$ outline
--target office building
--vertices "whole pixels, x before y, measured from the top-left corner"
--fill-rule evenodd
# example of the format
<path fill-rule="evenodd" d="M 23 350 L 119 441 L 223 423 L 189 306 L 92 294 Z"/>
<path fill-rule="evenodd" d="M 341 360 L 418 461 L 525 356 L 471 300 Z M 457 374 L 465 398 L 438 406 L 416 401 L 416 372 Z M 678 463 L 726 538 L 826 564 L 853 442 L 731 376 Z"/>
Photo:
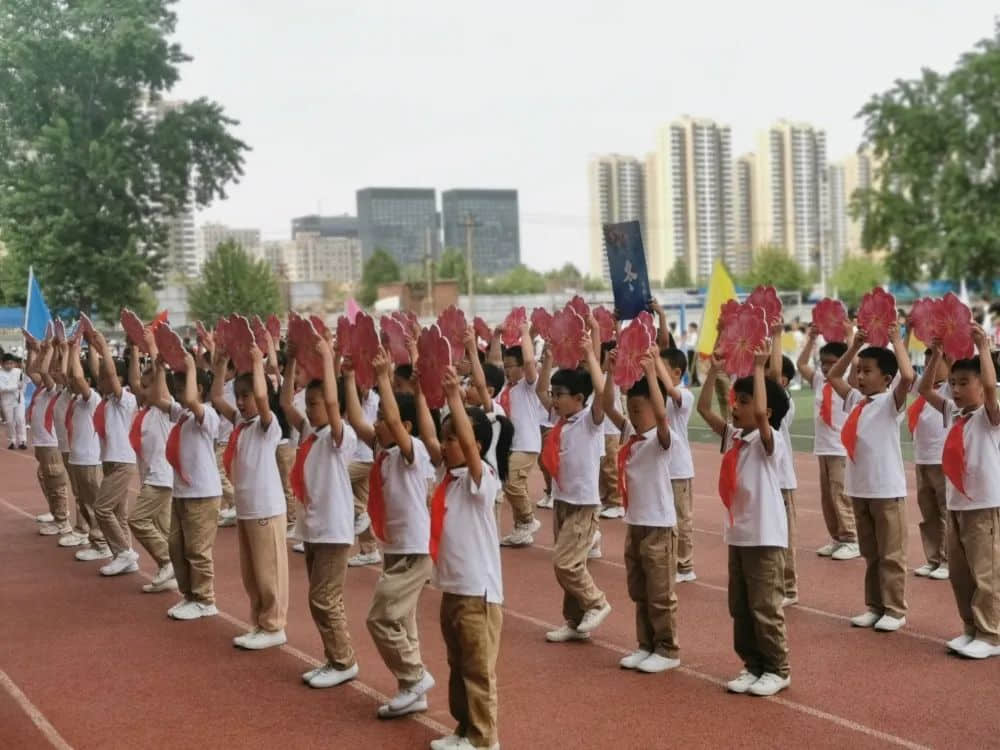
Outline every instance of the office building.
<path fill-rule="evenodd" d="M 465 248 L 467 239 L 466 221 L 472 222 L 473 266 L 475 273 L 487 277 L 502 275 L 520 263 L 520 243 L 518 197 L 517 190 L 483 189 L 452 189 L 442 193 L 442 219 L 445 248 Z"/>
<path fill-rule="evenodd" d="M 199 252 L 203 260 L 208 260 L 219 245 L 228 242 L 233 242 L 247 252 L 253 254 L 255 248 L 259 247 L 261 240 L 261 233 L 259 229 L 243 228 L 234 228 L 218 223 L 207 223 L 198 228 L 198 238 L 200 247 Z"/>
<path fill-rule="evenodd" d="M 428 248 L 436 258 L 439 250 L 438 219 L 435 190 L 431 188 L 372 188 L 357 191 L 357 207 L 358 229 L 363 261 L 367 261 L 377 249 L 385 250 L 403 268 L 424 264 Z"/>
<path fill-rule="evenodd" d="M 299 232 L 291 242 L 285 256 L 289 269 L 289 280 L 294 281 L 332 281 L 344 284 L 355 284 L 361 280 L 362 268 L 360 243 L 357 237 L 324 237 L 317 233 L 307 232 Z"/>
<path fill-rule="evenodd" d="M 647 242 L 646 211 L 646 165 L 636 157 L 617 154 L 608 154 L 592 158 L 588 166 L 590 241 L 590 275 L 609 281 L 609 271 L 602 224 L 636 220 L 640 221 L 649 264 L 649 275 L 651 280 L 659 278 L 659 266 L 654 266 Z"/>
<path fill-rule="evenodd" d="M 315 233 L 322 237 L 358 237 L 358 218 L 344 214 L 337 216 L 310 215 L 293 218 L 291 224 L 291 237 L 293 238 L 301 232 Z"/>

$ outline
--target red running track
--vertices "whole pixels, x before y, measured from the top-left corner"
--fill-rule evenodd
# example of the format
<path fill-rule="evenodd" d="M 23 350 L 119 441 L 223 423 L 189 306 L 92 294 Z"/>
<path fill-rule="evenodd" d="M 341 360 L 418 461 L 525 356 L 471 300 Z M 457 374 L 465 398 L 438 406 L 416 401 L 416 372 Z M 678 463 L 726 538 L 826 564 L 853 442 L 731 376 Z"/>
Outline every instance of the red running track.
<path fill-rule="evenodd" d="M 559 624 L 561 597 L 550 564 L 551 514 L 539 510 L 544 525 L 534 548 L 503 551 L 506 605 L 499 671 L 500 735 L 503 748 L 575 747 L 579 748 L 742 747 L 878 748 L 987 747 L 1000 745 L 995 709 L 1000 705 L 1000 660 L 970 662 L 945 654 L 944 641 L 961 631 L 949 584 L 909 576 L 907 627 L 894 635 L 850 628 L 846 619 L 862 610 L 863 561 L 838 562 L 818 558 L 813 551 L 826 541 L 812 456 L 798 455 L 800 605 L 788 611 L 793 686 L 772 700 L 725 694 L 721 684 L 739 671 L 726 604 L 726 551 L 721 538 L 722 515 L 714 487 L 720 456 L 710 445 L 696 445 L 695 559 L 698 582 L 680 585 L 679 631 L 682 668 L 662 675 L 642 675 L 619 670 L 617 660 L 634 647 L 633 612 L 625 588 L 622 521 L 602 521 L 604 557 L 590 566 L 615 609 L 590 644 L 547 644 L 543 632 Z M 425 660 L 440 685 L 430 695 L 431 710 L 418 717 L 380 723 L 373 715 L 381 697 L 394 692 L 395 683 L 378 656 L 363 625 L 378 568 L 351 569 L 345 593 L 350 625 L 361 668 L 360 679 L 350 685 L 318 692 L 302 685 L 299 674 L 317 664 L 323 652 L 306 606 L 306 579 L 302 557 L 291 554 L 291 600 L 286 648 L 259 653 L 241 652 L 230 645 L 248 610 L 239 575 L 235 532 L 221 528 L 216 547 L 216 589 L 222 616 L 189 623 L 172 622 L 164 615 L 176 596 L 141 594 L 138 574 L 102 580 L 94 563 L 80 563 L 51 539 L 38 536 L 32 516 L 44 510 L 30 455 L 0 453 L 0 543 L 5 551 L 0 580 L 0 747 L 36 748 L 233 747 L 313 747 L 322 742 L 337 748 L 421 748 L 454 726 L 447 711 L 447 669 L 437 618 L 439 594 L 428 587 L 421 600 L 419 616 Z M 915 500 L 910 494 L 910 567 L 922 564 Z M 149 576 L 154 565 L 144 556 L 143 573 Z M 540 476 L 534 475 L 533 490 L 540 494 Z"/>

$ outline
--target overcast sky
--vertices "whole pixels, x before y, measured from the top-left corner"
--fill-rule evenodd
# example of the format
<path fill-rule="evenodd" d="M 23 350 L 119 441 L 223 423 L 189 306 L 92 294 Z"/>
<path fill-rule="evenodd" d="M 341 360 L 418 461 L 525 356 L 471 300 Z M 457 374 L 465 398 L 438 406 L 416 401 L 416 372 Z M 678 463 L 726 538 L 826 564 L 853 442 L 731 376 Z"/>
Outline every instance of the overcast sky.
<path fill-rule="evenodd" d="M 652 149 L 655 127 L 683 114 L 710 117 L 733 126 L 733 156 L 752 149 L 756 132 L 781 117 L 810 122 L 827 130 L 829 159 L 836 160 L 857 148 L 862 126 L 853 116 L 868 97 L 926 66 L 944 71 L 992 29 L 997 4 L 981 0 L 841 0 L 837 3 L 772 0 L 703 2 L 507 0 L 503 3 L 394 0 L 180 0 L 178 39 L 194 60 L 184 67 L 174 98 L 213 97 L 241 122 L 237 133 L 252 146 L 243 181 L 199 218 L 261 229 L 266 240 L 287 238 L 291 217 L 308 213 L 356 213 L 355 190 L 367 186 L 478 187 L 517 188 L 520 198 L 522 259 L 540 270 L 571 261 L 588 271 L 586 163 L 589 155 L 606 152 L 644 154 Z"/>

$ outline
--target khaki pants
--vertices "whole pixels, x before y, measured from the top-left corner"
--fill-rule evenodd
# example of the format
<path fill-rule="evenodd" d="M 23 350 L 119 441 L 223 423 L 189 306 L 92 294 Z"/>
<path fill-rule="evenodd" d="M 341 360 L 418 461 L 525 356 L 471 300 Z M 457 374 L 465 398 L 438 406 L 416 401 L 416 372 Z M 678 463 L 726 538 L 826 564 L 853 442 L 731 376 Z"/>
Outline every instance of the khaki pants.
<path fill-rule="evenodd" d="M 844 543 L 857 543 L 855 519 L 851 501 L 844 493 L 844 479 L 846 458 L 841 456 L 818 456 L 819 468 L 819 479 L 821 495 L 821 505 L 828 532 L 834 541 Z"/>
<path fill-rule="evenodd" d="M 587 567 L 588 553 L 592 545 L 594 536 L 598 529 L 599 506 L 583 506 L 573 505 L 560 500 L 554 500 L 555 520 L 554 524 L 555 548 L 553 552 L 553 564 L 557 581 L 564 591 L 562 614 L 566 622 L 574 628 L 578 626 L 587 610 L 603 606 L 607 602 L 604 593 L 598 589 Z"/>
<path fill-rule="evenodd" d="M 905 616 L 907 608 L 905 597 L 906 567 L 906 540 L 905 499 L 872 499 L 852 498 L 860 551 L 867 563 L 865 578 L 865 601 L 870 611 L 879 615 L 887 614 L 898 619 Z"/>
<path fill-rule="evenodd" d="M 38 463 L 37 476 L 41 488 L 46 499 L 49 511 L 54 516 L 54 523 L 61 527 L 68 527 L 68 481 L 66 469 L 63 463 L 62 457 L 57 447 L 34 447 L 34 453 Z"/>
<path fill-rule="evenodd" d="M 541 458 L 540 452 L 536 462 L 543 476 L 546 495 L 551 495 L 552 487 L 552 477 L 542 463 Z M 548 427 L 541 427 L 541 439 L 543 445 L 552 428 Z"/>
<path fill-rule="evenodd" d="M 73 528 L 74 532 L 79 535 L 84 536 L 88 535 L 90 527 L 86 516 L 81 511 L 78 499 L 79 495 L 78 485 L 75 472 L 69 462 L 69 452 L 62 452 L 62 458 L 63 464 L 68 478 L 73 497 L 74 510 L 75 520 Z"/>
<path fill-rule="evenodd" d="M 947 510 L 945 477 L 941 465 L 921 465 L 916 465 L 917 499 L 922 520 L 919 526 L 924 553 L 928 563 L 936 567 L 948 565 L 947 542 Z"/>
<path fill-rule="evenodd" d="M 221 509 L 232 509 L 235 505 L 234 496 L 234 488 L 225 470 L 223 458 L 227 444 L 215 443 L 215 449 L 216 463 L 220 478 L 222 487 Z"/>
<path fill-rule="evenodd" d="M 693 571 L 693 502 L 692 479 L 672 479 L 671 483 L 677 519 L 676 533 L 678 538 L 677 549 L 677 572 L 682 573 L 689 573 Z"/>
<path fill-rule="evenodd" d="M 237 520 L 240 557 L 240 568 L 245 590 L 250 600 L 250 626 L 270 632 L 282 631 L 286 624 L 289 590 L 285 515 L 262 519 Z"/>
<path fill-rule="evenodd" d="M 774 673 L 786 678 L 789 674 L 788 650 L 785 619 L 782 603 L 784 592 L 783 576 L 785 549 L 778 547 L 749 547 L 729 546 L 728 559 L 729 577 L 728 598 L 729 610 L 733 620 L 735 650 L 742 660 L 746 669 L 753 674 Z"/>
<path fill-rule="evenodd" d="M 534 507 L 528 495 L 528 479 L 532 469 L 539 457 L 538 454 L 532 453 L 515 452 L 510 454 L 507 479 L 504 485 L 504 493 L 511 506 L 515 524 L 524 524 L 531 523 L 534 518 Z"/>
<path fill-rule="evenodd" d="M 354 502 L 354 515 L 357 519 L 362 513 L 367 513 L 369 494 L 370 471 L 372 467 L 371 463 L 352 462 L 349 466 L 349 476 L 351 483 Z M 370 525 L 357 538 L 361 554 L 370 554 L 378 550 L 377 540 Z"/>
<path fill-rule="evenodd" d="M 785 553 L 784 568 L 784 590 L 786 598 L 793 599 L 798 597 L 797 584 L 796 559 L 795 544 L 797 533 L 795 498 L 795 490 L 783 489 L 781 491 L 784 501 L 788 531 L 788 546 Z"/>
<path fill-rule="evenodd" d="M 419 596 L 431 573 L 432 563 L 430 556 L 425 554 L 398 555 L 385 554 L 382 572 L 376 584 L 372 604 L 367 617 L 367 627 L 383 660 L 398 682 L 401 689 L 414 686 L 423 676 L 425 668 L 421 658 L 416 615 Z"/>
<path fill-rule="evenodd" d="M 1000 644 L 1000 507 L 966 511 L 951 511 L 948 527 L 948 551 L 950 563 L 950 579 L 959 612 L 963 622 L 965 634 L 996 646 Z"/>
<path fill-rule="evenodd" d="M 135 463 L 103 462 L 103 477 L 94 507 L 96 519 L 113 554 L 118 554 L 131 549 L 131 539 L 128 522 L 129 504 L 133 482 L 137 475 L 137 469 Z"/>
<path fill-rule="evenodd" d="M 623 504 L 619 492 L 618 481 L 617 456 L 620 445 L 620 438 L 616 435 L 605 435 L 604 441 L 605 445 L 605 454 L 601 460 L 599 472 L 599 489 L 602 507 L 619 507 Z"/>
<path fill-rule="evenodd" d="M 676 620 L 678 602 L 675 590 L 677 539 L 676 529 L 669 527 L 654 527 L 627 525 L 624 555 L 629 596 L 636 605 L 636 630 L 639 649 L 658 654 L 667 658 L 677 659 L 679 651 Z"/>
<path fill-rule="evenodd" d="M 441 629 L 446 648 L 449 667 L 449 705 L 451 713 L 457 722 L 455 734 L 466 738 L 474 748 L 490 748 L 498 744 L 497 729 L 498 697 L 497 691 L 496 664 L 498 658 L 503 615 L 501 605 L 487 603 L 484 597 L 474 597 L 443 593 L 440 608 Z"/>
<path fill-rule="evenodd" d="M 145 483 L 139 491 L 136 502 L 128 518 L 128 525 L 138 541 L 147 551 L 160 568 L 170 561 L 168 537 L 170 533 L 172 488 L 153 486 Z"/>
<path fill-rule="evenodd" d="M 168 540 L 169 551 L 180 593 L 187 599 L 208 605 L 214 604 L 214 572 L 213 549 L 218 527 L 218 517 L 221 497 L 200 499 L 188 498 L 172 500 L 171 522 Z"/>
<path fill-rule="evenodd" d="M 287 526 L 291 526 L 295 523 L 296 515 L 296 499 L 290 485 L 290 473 L 295 461 L 296 453 L 296 448 L 290 441 L 278 445 L 276 451 L 276 459 L 286 501 Z"/>
<path fill-rule="evenodd" d="M 327 661 L 336 669 L 343 671 L 355 665 L 356 659 L 349 634 L 343 598 L 343 591 L 351 545 L 347 544 L 315 544 L 306 542 L 304 546 L 306 567 L 309 583 L 309 605 L 311 614 L 322 640 Z"/>
<path fill-rule="evenodd" d="M 75 488 L 78 516 L 83 518 L 83 527 L 88 529 L 88 535 L 91 545 L 101 546 L 105 545 L 104 535 L 98 523 L 94 512 L 95 504 L 102 482 L 102 467 L 98 465 L 87 466 L 70 464 L 70 475 L 75 482 Z"/>

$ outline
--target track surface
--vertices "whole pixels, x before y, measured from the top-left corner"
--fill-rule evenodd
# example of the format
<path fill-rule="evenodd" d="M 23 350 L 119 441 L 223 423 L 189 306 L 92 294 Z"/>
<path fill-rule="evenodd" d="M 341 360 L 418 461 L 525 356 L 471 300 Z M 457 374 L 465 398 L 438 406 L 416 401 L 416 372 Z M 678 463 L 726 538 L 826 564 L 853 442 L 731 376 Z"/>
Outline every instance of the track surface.
<path fill-rule="evenodd" d="M 863 561 L 825 561 L 813 553 L 825 540 L 813 457 L 797 455 L 800 605 L 787 610 L 793 686 L 773 700 L 727 695 L 721 685 L 739 671 L 726 604 L 726 556 L 715 484 L 720 458 L 712 446 L 695 444 L 695 564 L 698 582 L 680 585 L 679 631 L 682 668 L 662 675 L 642 675 L 619 670 L 617 660 L 634 647 L 633 610 L 625 588 L 622 521 L 602 521 L 604 558 L 590 567 L 615 609 L 590 644 L 547 644 L 543 633 L 560 623 L 561 594 L 550 568 L 551 511 L 538 511 L 544 525 L 533 548 L 502 551 L 506 601 L 499 671 L 500 735 L 503 748 L 811 747 L 816 748 L 954 747 L 980 748 L 1000 746 L 1000 659 L 972 663 L 946 654 L 944 642 L 961 631 L 949 583 L 908 577 L 908 626 L 894 635 L 850 628 L 847 618 L 863 610 Z M 318 664 L 323 651 L 306 606 L 306 578 L 302 556 L 290 554 L 292 588 L 286 648 L 250 654 L 231 647 L 231 638 L 243 631 L 248 606 L 239 576 L 236 531 L 220 528 L 215 552 L 217 597 L 222 616 L 188 623 L 169 621 L 164 611 L 176 601 L 175 594 L 142 595 L 139 574 L 102 580 L 94 563 L 80 563 L 51 539 L 38 536 L 32 516 L 45 510 L 30 454 L 0 452 L 0 634 L 0 748 L 260 747 L 419 748 L 454 726 L 447 710 L 447 669 L 437 617 L 440 594 L 428 587 L 421 599 L 419 617 L 425 661 L 438 681 L 427 714 L 386 723 L 374 718 L 379 699 L 395 692 L 395 684 L 376 652 L 363 624 L 378 568 L 350 569 L 344 598 L 362 673 L 352 685 L 318 692 L 301 684 L 300 673 Z M 913 492 L 908 500 L 910 567 L 923 563 Z M 141 572 L 152 575 L 153 564 L 144 554 Z M 534 474 L 533 490 L 540 495 L 541 476 Z"/>

